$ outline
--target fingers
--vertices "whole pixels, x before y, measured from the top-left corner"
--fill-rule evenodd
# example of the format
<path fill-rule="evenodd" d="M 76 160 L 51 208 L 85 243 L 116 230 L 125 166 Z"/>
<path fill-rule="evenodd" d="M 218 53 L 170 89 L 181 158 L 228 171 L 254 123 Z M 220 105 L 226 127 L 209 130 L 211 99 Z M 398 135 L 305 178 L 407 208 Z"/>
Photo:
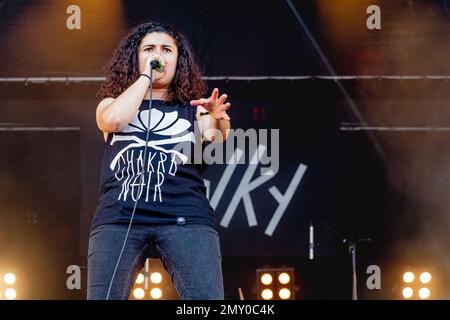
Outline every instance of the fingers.
<path fill-rule="evenodd" d="M 222 94 L 218 101 L 218 103 L 221 105 L 223 105 L 226 99 L 227 99 L 227 95 L 226 94 Z"/>
<path fill-rule="evenodd" d="M 224 115 L 223 118 L 227 120 L 230 120 L 229 116 L 224 112 L 229 109 L 231 106 L 230 102 L 225 103 L 226 99 L 228 98 L 228 94 L 222 94 L 219 99 L 219 96 L 218 98 L 219 92 L 218 88 L 214 88 L 212 93 L 210 97 L 208 99 L 202 98 L 197 100 L 193 100 L 189 103 L 193 106 L 201 106 L 205 108 L 205 109 L 209 111 L 213 111 L 215 110 Z"/>
<path fill-rule="evenodd" d="M 212 99 L 215 100 L 217 99 L 219 92 L 218 88 L 214 88 L 214 89 L 211 96 Z"/>
<path fill-rule="evenodd" d="M 198 106 L 203 105 L 209 100 L 207 99 L 202 98 L 202 99 L 197 100 L 193 100 L 189 103 L 193 106 Z"/>
<path fill-rule="evenodd" d="M 211 98 L 213 100 L 217 100 L 219 95 L 219 90 L 218 88 L 214 88 L 212 93 Z M 225 101 L 227 99 L 227 95 L 226 94 L 222 94 L 219 99 L 218 102 L 219 105 L 222 105 Z"/>
<path fill-rule="evenodd" d="M 219 110 L 224 111 L 224 112 L 230 108 L 231 106 L 231 104 L 229 103 L 225 103 L 227 104 L 223 104 L 219 106 Z"/>

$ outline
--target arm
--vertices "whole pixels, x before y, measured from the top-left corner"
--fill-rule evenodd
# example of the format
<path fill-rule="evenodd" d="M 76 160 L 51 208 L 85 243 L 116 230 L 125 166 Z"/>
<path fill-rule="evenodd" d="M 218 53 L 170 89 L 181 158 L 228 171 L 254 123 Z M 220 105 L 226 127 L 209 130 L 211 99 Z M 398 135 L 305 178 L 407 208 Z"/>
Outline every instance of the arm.
<path fill-rule="evenodd" d="M 117 132 L 124 128 L 135 117 L 149 87 L 150 81 L 147 77 L 141 76 L 127 89 L 120 95 L 116 99 L 112 98 L 106 98 L 99 103 L 96 113 L 96 119 L 99 129 L 105 132 Z"/>
<path fill-rule="evenodd" d="M 136 115 L 141 104 L 148 90 L 150 83 L 149 77 L 140 76 L 135 82 L 116 98 L 106 98 L 99 103 L 96 113 L 96 119 L 99 129 L 103 131 L 105 134 L 109 132 L 118 132 L 128 125 Z M 153 57 L 147 57 L 144 63 L 146 66 L 144 73 L 149 75 L 151 71 L 150 61 Z"/>
<path fill-rule="evenodd" d="M 230 119 L 216 119 L 213 114 L 208 111 L 202 106 L 198 106 L 197 113 L 197 120 L 199 124 L 200 131 L 203 138 L 208 141 L 215 142 L 222 142 L 226 140 L 228 136 L 229 130 L 231 128 L 231 124 Z"/>

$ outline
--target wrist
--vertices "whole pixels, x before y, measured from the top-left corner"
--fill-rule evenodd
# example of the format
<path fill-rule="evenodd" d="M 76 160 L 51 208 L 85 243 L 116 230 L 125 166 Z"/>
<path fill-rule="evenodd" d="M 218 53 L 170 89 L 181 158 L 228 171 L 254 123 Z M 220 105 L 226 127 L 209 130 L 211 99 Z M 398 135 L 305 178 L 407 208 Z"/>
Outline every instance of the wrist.
<path fill-rule="evenodd" d="M 206 111 L 204 112 L 200 112 L 200 117 L 207 115 L 208 115 L 213 119 L 211 120 L 220 121 L 229 121 L 231 120 L 227 119 L 224 117 L 223 116 L 218 118 L 216 117 L 213 111 Z"/>
<path fill-rule="evenodd" d="M 151 80 L 150 76 L 144 73 L 142 73 L 141 72 L 140 77 L 144 77 L 148 79 L 150 82 Z"/>
<path fill-rule="evenodd" d="M 230 121 L 230 120 L 226 118 L 222 115 L 223 116 L 216 117 L 213 112 L 211 112 L 211 116 L 218 122 L 226 121 Z"/>

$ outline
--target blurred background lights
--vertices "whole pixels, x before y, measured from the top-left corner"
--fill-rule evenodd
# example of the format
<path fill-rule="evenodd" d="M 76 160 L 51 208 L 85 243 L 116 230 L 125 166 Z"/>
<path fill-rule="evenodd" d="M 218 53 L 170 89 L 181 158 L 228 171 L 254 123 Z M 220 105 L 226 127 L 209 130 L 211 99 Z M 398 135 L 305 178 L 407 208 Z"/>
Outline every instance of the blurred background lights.
<path fill-rule="evenodd" d="M 421 270 L 416 268 L 407 272 L 403 273 L 403 282 L 409 284 L 402 289 L 402 294 L 404 299 L 429 299 L 431 295 L 431 290 L 437 291 L 436 286 L 429 286 L 432 279 L 432 276 L 430 272 Z"/>
<path fill-rule="evenodd" d="M 137 299 L 143 299 L 145 295 L 145 291 L 141 288 L 135 288 L 133 292 L 133 296 Z"/>
<path fill-rule="evenodd" d="M 265 300 L 271 300 L 273 298 L 273 294 L 272 290 L 268 289 L 264 289 L 261 294 L 261 297 Z"/>
<path fill-rule="evenodd" d="M 403 278 L 404 282 L 408 283 L 412 283 L 413 282 L 415 277 L 414 274 L 415 273 L 409 272 L 405 272 L 403 276 Z"/>
<path fill-rule="evenodd" d="M 289 290 L 290 289 L 284 288 L 279 291 L 279 296 L 282 300 L 286 300 L 290 298 L 291 296 L 291 291 Z"/>
<path fill-rule="evenodd" d="M 180 298 L 178 293 L 172 282 L 170 281 L 170 277 L 164 269 L 163 265 L 161 260 L 156 258 L 147 258 L 143 267 L 138 274 L 129 298 L 136 300 L 175 300 Z"/>
<path fill-rule="evenodd" d="M 429 298 L 431 293 L 429 289 L 427 288 L 421 288 L 419 291 L 419 297 L 422 299 L 427 299 Z"/>
<path fill-rule="evenodd" d="M 159 288 L 153 288 L 150 292 L 150 296 L 154 299 L 160 299 L 162 296 L 162 290 Z"/>
<path fill-rule="evenodd" d="M 5 274 L 4 278 L 4 282 L 8 285 L 13 285 L 15 283 L 16 279 L 15 275 L 12 273 L 9 273 Z"/>
<path fill-rule="evenodd" d="M 430 282 L 432 277 L 431 278 L 431 274 L 428 272 L 424 272 L 422 273 L 421 273 L 420 277 L 420 281 L 424 284 L 426 284 Z"/>
<path fill-rule="evenodd" d="M 413 289 L 409 287 L 407 287 L 403 289 L 402 293 L 404 298 L 406 299 L 410 299 L 413 295 Z"/>
<path fill-rule="evenodd" d="M 142 284 L 144 281 L 144 275 L 141 273 L 140 272 L 136 280 L 137 285 L 138 284 Z"/>
<path fill-rule="evenodd" d="M 14 300 L 16 297 L 16 290 L 12 288 L 9 288 L 5 290 L 5 295 L 6 299 L 10 300 Z"/>
<path fill-rule="evenodd" d="M 279 300 L 291 300 L 295 299 L 294 273 L 294 269 L 291 267 L 287 267 L 283 266 L 276 268 L 266 267 L 260 268 L 256 270 L 256 280 L 257 299 L 272 300 L 270 299 Z"/>
<path fill-rule="evenodd" d="M 273 279 L 272 275 L 271 275 L 267 273 L 266 273 L 261 276 L 261 282 L 265 285 L 270 285 L 272 283 Z"/>
<path fill-rule="evenodd" d="M 288 273 L 284 272 L 279 275 L 279 281 L 281 284 L 285 284 L 289 283 L 290 279 L 290 277 Z"/>
<path fill-rule="evenodd" d="M 153 272 L 150 277 L 151 282 L 155 284 L 158 284 L 162 282 L 162 277 L 161 273 L 157 272 Z"/>

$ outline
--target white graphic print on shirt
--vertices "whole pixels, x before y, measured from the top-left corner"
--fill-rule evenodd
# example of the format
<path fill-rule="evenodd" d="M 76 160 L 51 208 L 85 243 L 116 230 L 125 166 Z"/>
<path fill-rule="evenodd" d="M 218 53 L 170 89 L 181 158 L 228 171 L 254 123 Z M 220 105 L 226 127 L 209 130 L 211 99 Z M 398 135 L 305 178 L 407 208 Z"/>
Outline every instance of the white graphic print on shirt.
<path fill-rule="evenodd" d="M 141 110 L 133 121 L 128 126 L 123 129 L 121 133 L 130 133 L 130 135 L 123 134 L 119 135 L 114 134 L 110 143 L 112 145 L 117 142 L 129 141 L 130 143 L 119 151 L 110 164 L 110 169 L 116 171 L 115 176 L 118 181 L 122 181 L 122 189 L 117 200 L 127 201 L 130 196 L 133 201 L 141 197 L 143 191 L 146 191 L 145 201 L 149 202 L 149 195 L 151 188 L 153 191 L 153 202 L 157 201 L 162 202 L 161 189 L 166 172 L 165 165 L 166 161 L 170 161 L 170 166 L 167 173 L 174 176 L 177 170 L 177 161 L 176 157 L 178 157 L 182 164 L 187 163 L 188 157 L 179 151 L 168 148 L 168 146 L 183 142 L 191 142 L 195 143 L 195 137 L 192 131 L 186 132 L 191 126 L 190 121 L 178 117 L 178 111 L 164 113 L 156 109 L 151 109 L 150 129 L 151 133 L 161 136 L 160 140 L 151 140 L 148 142 L 149 152 L 146 165 L 143 164 L 144 159 L 143 150 L 138 151 L 133 148 L 145 147 L 145 141 L 132 133 L 136 132 L 141 133 L 146 133 L 148 121 L 149 110 Z M 148 174 L 147 177 L 141 174 L 143 166 Z M 140 183 L 142 186 L 138 195 Z M 182 135 L 183 131 L 188 133 Z"/>

